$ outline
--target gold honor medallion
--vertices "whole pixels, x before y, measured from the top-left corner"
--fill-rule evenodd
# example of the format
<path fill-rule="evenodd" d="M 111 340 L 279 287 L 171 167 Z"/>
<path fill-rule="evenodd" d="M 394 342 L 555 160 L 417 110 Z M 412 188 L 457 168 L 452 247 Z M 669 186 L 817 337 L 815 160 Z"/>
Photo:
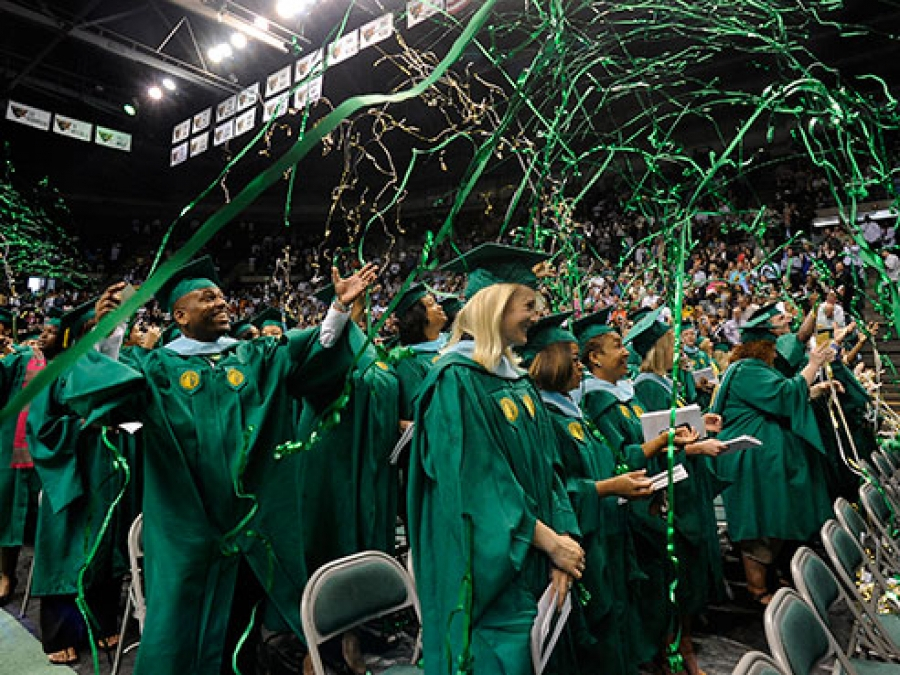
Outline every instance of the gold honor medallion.
<path fill-rule="evenodd" d="M 568 426 L 568 431 L 572 437 L 579 441 L 583 441 L 585 437 L 584 429 L 580 423 L 576 421 L 572 421 Z"/>
<path fill-rule="evenodd" d="M 500 406 L 507 420 L 512 423 L 516 421 L 519 415 L 519 411 L 514 401 L 507 397 L 505 397 L 500 400 Z"/>
<path fill-rule="evenodd" d="M 245 379 L 244 375 L 240 370 L 233 368 L 228 370 L 226 377 L 230 385 L 234 387 L 238 387 L 244 383 Z"/>
<path fill-rule="evenodd" d="M 184 390 L 190 392 L 196 389 L 200 383 L 200 374 L 193 370 L 187 370 L 182 373 L 179 378 L 179 384 Z"/>
<path fill-rule="evenodd" d="M 535 406 L 533 401 L 529 395 L 525 394 L 522 398 L 523 404 L 532 419 L 534 419 L 535 415 Z"/>

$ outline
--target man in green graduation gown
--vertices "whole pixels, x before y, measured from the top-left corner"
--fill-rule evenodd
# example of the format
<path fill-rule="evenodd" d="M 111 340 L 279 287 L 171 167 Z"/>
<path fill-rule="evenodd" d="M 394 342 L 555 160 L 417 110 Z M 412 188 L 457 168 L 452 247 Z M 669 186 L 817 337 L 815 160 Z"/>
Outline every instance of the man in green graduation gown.
<path fill-rule="evenodd" d="M 815 384 L 818 370 L 834 356 L 826 345 L 810 352 L 807 365 L 796 375 L 787 378 L 776 369 L 776 339 L 789 331 L 788 318 L 775 305 L 760 309 L 742 328 L 742 343 L 735 351 L 732 364 L 725 375 L 713 403 L 713 412 L 722 415 L 723 427 L 718 437 L 723 441 L 747 434 L 761 441 L 762 445 L 722 456 L 716 459 L 716 471 L 730 486 L 723 493 L 730 537 L 740 544 L 749 593 L 754 600 L 764 605 L 772 599 L 766 573 L 774 563 L 785 541 L 806 541 L 813 537 L 832 512 L 826 485 L 823 443 L 810 399 L 825 393 L 830 385 L 826 383 Z"/>
<path fill-rule="evenodd" d="M 144 422 L 145 444 L 144 540 L 146 561 L 147 615 L 135 672 L 174 675 L 231 673 L 232 649 L 245 630 L 257 598 L 272 621 L 284 622 L 300 636 L 299 600 L 306 581 L 299 501 L 296 494 L 295 473 L 286 465 L 295 458 L 276 459 L 276 447 L 294 439 L 293 401 L 299 396 L 321 406 L 336 395 L 353 360 L 344 332 L 349 306 L 375 278 L 376 268 L 370 264 L 344 280 L 333 270 L 336 298 L 321 328 L 290 331 L 279 339 L 236 341 L 226 336 L 230 326 L 228 308 L 211 261 L 206 257 L 181 268 L 161 289 L 159 298 L 182 332 L 182 337 L 124 364 L 93 351 L 75 365 L 67 377 L 68 403 L 92 421 L 118 415 Z"/>

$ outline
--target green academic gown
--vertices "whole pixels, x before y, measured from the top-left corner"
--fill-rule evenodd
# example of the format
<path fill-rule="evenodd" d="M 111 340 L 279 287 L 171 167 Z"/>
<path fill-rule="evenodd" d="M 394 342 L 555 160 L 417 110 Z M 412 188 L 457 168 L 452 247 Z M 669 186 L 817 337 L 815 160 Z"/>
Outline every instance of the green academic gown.
<path fill-rule="evenodd" d="M 126 543 L 123 536 L 134 516 L 133 512 L 112 511 L 115 500 L 127 490 L 126 474 L 116 455 L 133 460 L 131 440 L 113 429 L 107 429 L 107 441 L 115 451 L 104 442 L 102 429 L 96 425 L 90 425 L 61 402 L 63 383 L 57 380 L 39 393 L 31 403 L 28 419 L 29 445 L 42 491 L 36 533 L 34 574 L 32 592 L 36 596 L 77 595 L 80 572 L 87 563 L 84 579 L 85 587 L 122 577 L 128 568 Z M 107 530 L 101 532 L 108 515 Z M 90 550 L 96 546 L 96 552 L 90 557 Z"/>
<path fill-rule="evenodd" d="M 509 380 L 491 373 L 465 355 L 449 352 L 439 360 L 423 384 L 416 413 L 409 490 L 410 541 L 422 612 L 425 673 L 439 675 L 456 668 L 466 642 L 467 613 L 456 608 L 467 596 L 463 582 L 468 570 L 472 570 L 471 642 L 472 672 L 482 675 L 529 675 L 533 672 L 529 644 L 538 601 L 549 583 L 550 561 L 546 555 L 531 544 L 538 519 L 559 533 L 579 533 L 562 479 L 554 470 L 556 437 L 551 420 L 533 384 L 521 372 Z"/>
<path fill-rule="evenodd" d="M 283 338 L 236 342 L 212 355 L 181 355 L 167 346 L 147 353 L 136 353 L 127 365 L 91 351 L 67 376 L 66 401 L 89 419 L 102 419 L 112 412 L 122 420 L 142 420 L 145 446 L 144 534 L 147 598 L 147 616 L 135 673 L 218 675 L 224 655 L 223 651 L 240 560 L 246 561 L 280 617 L 300 636 L 302 631 L 299 613 L 301 592 L 307 580 L 296 475 L 291 466 L 297 455 L 277 460 L 275 447 L 293 439 L 296 420 L 291 406 L 296 397 L 313 397 L 320 406 L 339 392 L 353 359 L 345 334 L 331 349 L 319 344 L 319 329 L 289 331 Z"/>
<path fill-rule="evenodd" d="M 658 654 L 665 640 L 672 622 L 671 608 L 667 598 L 668 563 L 664 548 L 659 547 L 658 535 L 659 525 L 651 519 L 659 517 L 649 513 L 650 509 L 658 509 L 658 497 L 651 500 L 630 503 L 628 507 L 636 554 L 642 577 L 634 586 L 636 614 L 631 642 L 637 664 L 649 662 Z M 585 413 L 611 445 L 624 455 L 630 470 L 647 469 L 650 476 L 652 472 L 641 446 L 644 441 L 640 418 L 645 410 L 632 391 L 620 388 L 615 395 L 596 378 L 588 377 L 582 383 L 581 406 Z"/>
<path fill-rule="evenodd" d="M 722 493 L 731 539 L 739 542 L 764 538 L 806 541 L 813 537 L 832 513 L 826 483 L 823 444 L 813 409 L 808 400 L 808 385 L 801 375 L 788 378 L 758 359 L 743 359 L 733 364 L 726 372 L 711 410 L 723 416 L 723 430 L 717 437 L 726 440 L 746 434 L 759 439 L 763 445 L 716 458 L 715 463 L 717 475 L 731 485 Z"/>
<path fill-rule="evenodd" d="M 423 382 L 439 356 L 437 350 L 418 351 L 410 347 L 403 347 L 403 356 L 397 359 L 394 365 L 400 388 L 400 411 L 401 419 L 410 420 L 414 419 L 414 401 Z"/>
<path fill-rule="evenodd" d="M 703 456 L 687 456 L 679 450 L 674 457 L 674 463 L 684 465 L 689 478 L 674 484 L 675 553 L 679 560 L 678 589 L 677 595 L 680 611 L 685 617 L 700 614 L 709 602 L 721 599 L 724 593 L 724 586 L 721 554 L 718 541 L 717 526 L 713 501 L 720 487 L 710 469 L 708 458 Z M 670 409 L 672 400 L 671 380 L 643 372 L 635 382 L 636 395 L 648 412 Z M 650 514 L 644 509 L 641 515 L 646 518 L 647 527 L 641 530 L 642 534 L 650 536 L 656 550 L 664 551 L 666 544 L 666 525 L 662 518 Z M 663 453 L 649 461 L 649 473 L 654 474 L 668 469 L 667 456 Z"/>
<path fill-rule="evenodd" d="M 560 406 L 543 394 L 556 434 L 568 492 L 582 535 L 582 543 L 588 563 L 580 584 L 588 592 L 587 604 L 576 603 L 573 607 L 576 619 L 584 625 L 573 628 L 582 672 L 602 672 L 611 675 L 637 673 L 639 664 L 632 642 L 636 633 L 639 607 L 635 583 L 643 580 L 632 539 L 628 504 L 620 505 L 616 496 L 599 497 L 596 490 L 596 482 L 614 477 L 617 473 L 614 452 L 593 424 L 584 418 L 576 405 Z"/>
<path fill-rule="evenodd" d="M 367 342 L 365 334 L 354 325 L 347 326 L 352 352 L 361 354 L 351 376 L 350 402 L 342 412 L 340 424 L 324 434 L 315 448 L 302 456 L 297 464 L 302 493 L 303 530 L 308 570 L 310 574 L 327 562 L 364 550 L 379 550 L 393 554 L 398 489 L 396 468 L 389 464 L 390 454 L 399 437 L 398 382 L 390 367 L 379 359 L 376 349 Z M 306 417 L 313 411 L 310 405 L 303 409 Z"/>
<path fill-rule="evenodd" d="M 696 382 L 692 379 L 695 371 L 711 368 L 715 369 L 712 358 L 700 348 L 696 347 L 691 351 L 686 347 L 683 347 L 684 358 L 690 360 L 690 366 L 687 370 L 686 375 L 690 375 L 692 384 L 694 388 L 694 402 L 701 407 L 702 410 L 708 410 L 712 397 L 711 393 L 699 390 L 696 386 Z"/>
<path fill-rule="evenodd" d="M 27 407 L 17 414 L 0 423 L 0 548 L 19 546 L 23 544 L 26 518 L 29 506 L 38 489 L 27 441 L 26 422 L 28 411 Z M 44 358 L 27 347 L 16 347 L 15 351 L 0 359 L 0 408 L 4 407 L 13 396 L 18 393 L 45 364 Z"/>

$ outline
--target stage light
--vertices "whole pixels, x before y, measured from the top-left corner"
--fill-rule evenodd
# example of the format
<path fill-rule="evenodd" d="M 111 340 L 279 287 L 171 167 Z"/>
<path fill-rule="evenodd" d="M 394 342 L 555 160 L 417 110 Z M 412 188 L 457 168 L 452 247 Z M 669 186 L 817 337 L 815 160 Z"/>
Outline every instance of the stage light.
<path fill-rule="evenodd" d="M 162 84 L 165 89 L 169 91 L 175 91 L 177 87 L 176 82 L 172 79 L 167 77 L 162 80 Z"/>
<path fill-rule="evenodd" d="M 242 49 L 246 47 L 248 43 L 247 36 L 242 33 L 238 31 L 233 33 L 230 38 L 231 45 L 237 49 Z"/>
<path fill-rule="evenodd" d="M 148 88 L 147 93 L 150 98 L 157 101 L 163 99 L 163 90 L 158 86 L 154 85 Z"/>
<path fill-rule="evenodd" d="M 314 4 L 313 0 L 279 0 L 276 4 L 276 13 L 281 17 L 287 19 L 293 18 Z"/>
<path fill-rule="evenodd" d="M 233 55 L 233 51 L 231 47 L 228 43 L 221 43 L 208 50 L 208 56 L 213 63 L 219 63 Z"/>
<path fill-rule="evenodd" d="M 126 103 L 123 105 L 123 109 L 126 114 L 133 117 L 137 115 L 137 109 L 134 104 L 130 103 Z"/>

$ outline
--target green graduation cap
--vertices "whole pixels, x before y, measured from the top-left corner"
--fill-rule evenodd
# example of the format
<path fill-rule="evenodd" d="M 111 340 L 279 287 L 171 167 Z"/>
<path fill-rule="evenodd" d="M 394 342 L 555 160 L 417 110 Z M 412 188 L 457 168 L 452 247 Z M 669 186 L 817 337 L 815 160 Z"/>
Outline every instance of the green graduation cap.
<path fill-rule="evenodd" d="M 251 319 L 252 324 L 261 330 L 265 327 L 274 325 L 279 327 L 284 331 L 297 326 L 297 321 L 293 317 L 277 308 L 269 307 L 264 310 Z"/>
<path fill-rule="evenodd" d="M 243 339 L 241 336 L 254 326 L 251 319 L 244 319 L 233 324 L 230 332 L 232 337 L 236 339 Z"/>
<path fill-rule="evenodd" d="M 659 320 L 663 308 L 658 308 L 649 312 L 634 325 L 626 336 L 624 342 L 630 345 L 636 354 L 643 359 L 661 337 L 671 330 L 671 326 Z"/>
<path fill-rule="evenodd" d="M 95 298 L 63 314 L 59 319 L 59 337 L 61 350 L 67 349 L 74 344 L 81 335 L 83 331 L 85 324 L 93 318 L 95 314 L 95 304 L 99 298 Z"/>
<path fill-rule="evenodd" d="M 0 324 L 12 326 L 13 322 L 13 312 L 6 308 L 0 308 Z"/>
<path fill-rule="evenodd" d="M 608 320 L 613 307 L 608 307 L 584 316 L 576 320 L 571 324 L 573 332 L 576 336 L 579 347 L 582 351 L 590 340 L 595 337 L 617 331 L 616 327 L 608 325 Z"/>
<path fill-rule="evenodd" d="M 635 324 L 649 314 L 652 310 L 648 307 L 639 307 L 631 312 L 627 316 L 628 320 Z"/>
<path fill-rule="evenodd" d="M 423 283 L 418 282 L 411 285 L 401 297 L 392 314 L 398 318 L 404 315 L 430 292 Z"/>
<path fill-rule="evenodd" d="M 527 344 L 517 349 L 524 362 L 529 363 L 534 360 L 537 354 L 545 348 L 559 342 L 577 342 L 575 335 L 570 331 L 563 328 L 562 324 L 571 317 L 572 312 L 563 312 L 542 317 L 529 328 L 527 335 Z"/>
<path fill-rule="evenodd" d="M 772 318 L 783 314 L 783 306 L 777 303 L 773 303 L 757 310 L 740 329 L 739 328 L 743 342 L 762 341 L 776 342 L 777 338 L 771 331 L 776 327 L 771 322 Z"/>
<path fill-rule="evenodd" d="M 719 342 L 715 342 L 713 346 L 713 351 L 730 352 L 733 346 L 728 342 L 724 341 Z"/>
<path fill-rule="evenodd" d="M 63 312 L 57 307 L 53 306 L 47 310 L 44 323 L 50 325 L 59 326 L 60 322 Z"/>
<path fill-rule="evenodd" d="M 221 283 L 217 274 L 211 257 L 207 255 L 195 260 L 180 268 L 169 278 L 156 294 L 156 298 L 165 311 L 172 312 L 175 304 L 181 297 L 193 291 L 210 287 L 220 287 Z"/>
<path fill-rule="evenodd" d="M 548 255 L 542 252 L 494 243 L 485 243 L 463 254 L 444 265 L 441 270 L 468 274 L 468 281 L 464 295 L 467 300 L 471 300 L 480 290 L 501 283 L 513 283 L 527 286 L 536 289 L 540 282 L 533 270 L 535 266 L 548 259 Z"/>

